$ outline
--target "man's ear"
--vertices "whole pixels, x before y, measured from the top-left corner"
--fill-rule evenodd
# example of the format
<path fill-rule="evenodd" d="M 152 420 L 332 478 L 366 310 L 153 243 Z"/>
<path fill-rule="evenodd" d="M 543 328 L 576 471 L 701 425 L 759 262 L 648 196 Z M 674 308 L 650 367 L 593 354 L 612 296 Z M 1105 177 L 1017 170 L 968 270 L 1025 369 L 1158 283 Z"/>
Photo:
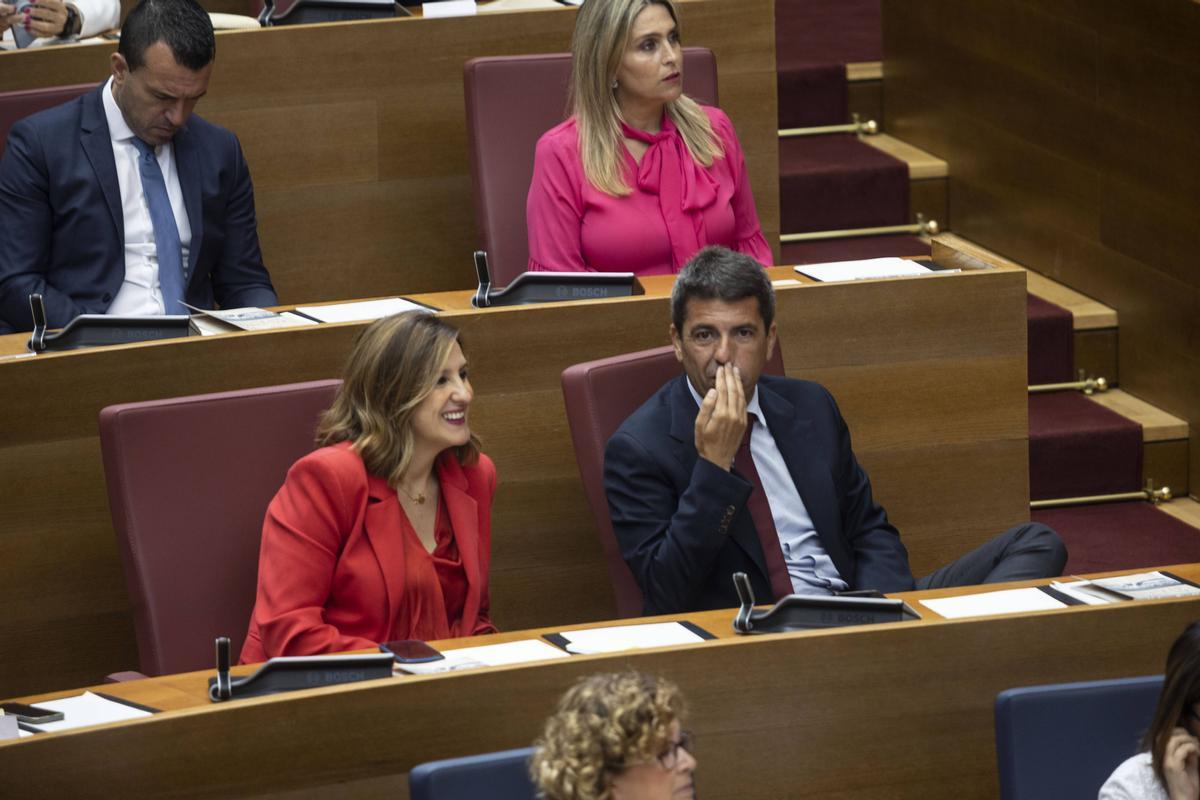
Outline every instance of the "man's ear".
<path fill-rule="evenodd" d="M 119 87 L 127 77 L 130 71 L 127 62 L 121 53 L 115 51 L 111 54 L 110 61 L 110 66 L 115 83 Z"/>
<path fill-rule="evenodd" d="M 669 328 L 669 334 L 677 360 L 681 363 L 683 362 L 683 356 L 682 341 L 680 333 L 672 322 Z"/>
<path fill-rule="evenodd" d="M 777 334 L 776 323 L 772 322 L 767 332 L 767 343 L 766 358 L 769 362 L 773 356 L 777 341 Z"/>

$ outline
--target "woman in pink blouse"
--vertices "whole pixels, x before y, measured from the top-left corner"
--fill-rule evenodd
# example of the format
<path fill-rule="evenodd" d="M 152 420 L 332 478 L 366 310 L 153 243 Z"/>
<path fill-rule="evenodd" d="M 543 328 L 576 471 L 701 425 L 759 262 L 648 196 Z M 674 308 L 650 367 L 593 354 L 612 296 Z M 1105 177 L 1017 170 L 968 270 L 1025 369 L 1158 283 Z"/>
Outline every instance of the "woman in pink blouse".
<path fill-rule="evenodd" d="M 579 11 L 572 43 L 571 117 L 542 136 L 537 144 L 533 177 L 527 201 L 530 271 L 629 271 L 640 275 L 675 273 L 702 247 L 716 243 L 750 255 L 764 265 L 772 264 L 772 253 L 761 232 L 740 146 L 729 118 L 717 108 L 701 106 L 682 93 L 682 56 L 676 10 L 672 0 L 590 0 Z"/>

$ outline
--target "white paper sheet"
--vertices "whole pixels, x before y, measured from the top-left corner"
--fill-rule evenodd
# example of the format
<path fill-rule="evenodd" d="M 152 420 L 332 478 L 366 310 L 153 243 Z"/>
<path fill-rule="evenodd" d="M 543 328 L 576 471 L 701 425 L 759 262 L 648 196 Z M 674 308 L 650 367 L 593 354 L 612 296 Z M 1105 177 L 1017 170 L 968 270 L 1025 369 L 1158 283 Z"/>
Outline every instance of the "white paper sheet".
<path fill-rule="evenodd" d="M 330 323 L 373 320 L 399 313 L 413 310 L 434 313 L 431 308 L 396 297 L 384 299 L 317 306 L 296 307 L 296 311 L 323 322 Z"/>
<path fill-rule="evenodd" d="M 56 700 L 38 701 L 37 706 L 63 712 L 64 720 L 40 724 L 35 727 L 44 732 L 56 732 L 80 727 L 151 716 L 150 712 L 107 699 L 90 692 L 85 692 L 80 695 Z"/>
<path fill-rule="evenodd" d="M 562 632 L 561 634 L 568 642 L 567 650 L 572 653 L 583 654 L 601 653 L 694 643 L 704 641 L 700 636 L 677 622 L 666 622 L 598 628 L 594 629 Z"/>
<path fill-rule="evenodd" d="M 928 268 L 909 260 L 896 257 L 885 257 L 872 259 L 794 266 L 795 271 L 822 282 L 859 280 L 866 279 L 924 275 L 933 272 Z"/>
<path fill-rule="evenodd" d="M 444 658 L 436 661 L 416 664 L 397 664 L 397 669 L 414 674 L 429 674 L 490 666 L 494 666 L 569 658 L 569 654 L 541 640 L 532 639 L 493 645 L 488 645 L 443 651 Z"/>
<path fill-rule="evenodd" d="M 919 600 L 918 602 L 943 617 L 951 619 L 976 616 L 984 616 L 1065 608 L 1065 604 L 1037 588 L 1020 588 L 953 597 Z"/>
<path fill-rule="evenodd" d="M 15 716 L 0 714 L 0 740 L 19 738 L 21 733 L 18 727 L 17 720 Z"/>
<path fill-rule="evenodd" d="M 422 5 L 422 13 L 425 18 L 439 18 L 475 15 L 477 10 L 474 0 L 447 0 L 439 3 L 426 3 Z"/>

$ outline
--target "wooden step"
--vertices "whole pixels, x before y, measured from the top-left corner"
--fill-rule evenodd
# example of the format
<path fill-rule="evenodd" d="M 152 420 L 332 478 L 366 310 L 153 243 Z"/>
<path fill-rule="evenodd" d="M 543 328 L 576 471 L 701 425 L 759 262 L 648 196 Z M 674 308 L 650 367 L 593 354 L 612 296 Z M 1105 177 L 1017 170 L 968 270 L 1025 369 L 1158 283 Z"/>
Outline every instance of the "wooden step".
<path fill-rule="evenodd" d="M 1178 497 L 1174 500 L 1159 505 L 1158 509 L 1196 528 L 1200 529 L 1200 503 L 1189 497 Z"/>
<path fill-rule="evenodd" d="M 927 219 L 936 220 L 943 231 L 950 226 L 947 185 L 948 167 L 946 162 L 929 153 L 889 135 L 881 133 L 876 135 L 863 137 L 862 141 L 908 164 L 910 180 L 910 206 L 911 221 L 915 220 L 918 213 Z"/>
<path fill-rule="evenodd" d="M 848 100 L 848 109 L 851 114 L 858 114 L 861 120 L 874 120 L 882 126 L 884 122 L 883 117 L 883 71 L 881 62 L 862 62 L 846 64 Z"/>
<path fill-rule="evenodd" d="M 1071 311 L 1074 326 L 1073 358 L 1076 370 L 1083 370 L 1088 377 L 1105 377 L 1113 387 L 1119 382 L 1117 345 L 1118 339 L 1118 316 L 1116 310 L 1038 273 L 1029 270 L 1024 266 L 973 242 L 951 233 L 944 235 L 947 244 L 986 261 L 1025 270 L 1027 274 L 1027 288 L 1029 293 Z"/>
<path fill-rule="evenodd" d="M 1153 480 L 1155 488 L 1168 485 L 1174 494 L 1185 494 L 1189 487 L 1189 429 L 1187 421 L 1170 414 L 1122 390 L 1112 389 L 1107 392 L 1095 394 L 1090 397 L 1092 401 L 1143 425 L 1143 478 Z"/>

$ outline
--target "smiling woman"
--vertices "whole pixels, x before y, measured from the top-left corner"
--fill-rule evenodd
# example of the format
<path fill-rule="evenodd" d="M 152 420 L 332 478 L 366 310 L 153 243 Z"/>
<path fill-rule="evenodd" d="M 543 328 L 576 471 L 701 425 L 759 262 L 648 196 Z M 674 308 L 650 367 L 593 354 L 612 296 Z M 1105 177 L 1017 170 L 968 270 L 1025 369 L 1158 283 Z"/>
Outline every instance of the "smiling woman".
<path fill-rule="evenodd" d="M 762 234 L 748 180 L 743 155 L 730 119 L 719 109 L 701 106 L 683 93 L 683 63 L 678 12 L 672 0 L 589 0 L 579 12 L 572 41 L 571 116 L 539 139 L 527 204 L 530 270 L 595 271 L 630 271 L 640 274 L 676 273 L 704 245 L 721 244 L 770 265 L 773 255 Z"/>
<path fill-rule="evenodd" d="M 341 388 L 318 428 L 319 449 L 297 462 L 267 510 L 260 553 L 258 594 L 241 660 L 243 664 L 281 655 L 302 655 L 364 648 L 395 639 L 439 639 L 494 632 L 489 616 L 490 509 L 496 481 L 495 468 L 470 430 L 469 413 L 473 393 L 457 331 L 431 314 L 410 312 L 379 320 L 364 330 L 351 353 Z"/>

